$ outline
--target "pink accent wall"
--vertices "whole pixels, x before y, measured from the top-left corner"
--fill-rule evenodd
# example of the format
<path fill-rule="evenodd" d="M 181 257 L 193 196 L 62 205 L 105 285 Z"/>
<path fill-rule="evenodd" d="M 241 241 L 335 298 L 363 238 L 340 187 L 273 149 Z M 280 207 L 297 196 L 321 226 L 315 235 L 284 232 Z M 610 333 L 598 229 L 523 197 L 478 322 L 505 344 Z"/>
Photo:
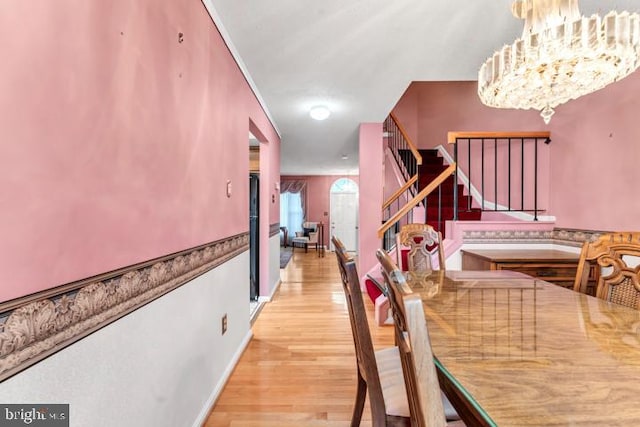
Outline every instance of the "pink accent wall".
<path fill-rule="evenodd" d="M 549 125 L 545 126 L 537 111 L 502 110 L 488 108 L 478 101 L 476 82 L 413 82 L 398 103 L 402 108 L 394 111 L 406 128 L 414 125 L 404 123 L 414 120 L 413 112 L 405 106 L 411 105 L 417 96 L 417 129 L 420 148 L 430 148 L 446 142 L 446 132 L 450 130 L 484 130 L 488 131 L 521 130 L 550 130 L 552 141 L 547 150 L 548 162 L 547 170 L 548 183 L 541 182 L 541 190 L 548 188 L 548 213 L 556 217 L 556 225 L 560 227 L 603 230 L 640 230 L 640 201 L 635 196 L 640 176 L 640 169 L 637 165 L 640 158 L 640 125 L 636 115 L 640 108 L 640 73 L 636 73 L 597 92 L 559 106 Z"/>
<path fill-rule="evenodd" d="M 330 213 L 330 190 L 332 185 L 338 180 L 342 178 L 347 178 L 352 180 L 358 185 L 360 177 L 351 175 L 324 175 L 320 176 L 312 175 L 294 175 L 282 175 L 280 180 L 303 180 L 307 182 L 307 220 L 314 222 L 324 222 L 324 244 L 328 249 L 330 242 L 330 224 L 331 220 Z"/>
<path fill-rule="evenodd" d="M 410 86 L 398 101 L 393 110 L 393 112 L 399 120 L 400 124 L 413 144 L 417 144 L 419 129 L 418 131 L 419 97 L 420 91 L 416 90 L 409 90 Z"/>
<path fill-rule="evenodd" d="M 550 124 L 553 140 L 551 147 L 551 206 L 557 218 L 557 227 L 604 230 L 640 230 L 640 200 L 637 196 L 640 179 L 640 122 L 637 115 L 640 110 L 640 73 L 636 72 L 630 76 L 597 92 L 559 107 Z"/>
<path fill-rule="evenodd" d="M 11 2 L 0 16 L 0 27 L 5 35 L 2 46 L 5 63 L 0 69 L 0 114 L 4 123 L 0 131 L 0 198 L 3 207 L 0 211 L 0 269 L 3 273 L 0 302 L 242 232 L 248 231 L 248 134 L 250 118 L 267 140 L 269 169 L 263 178 L 273 187 L 278 180 L 279 138 L 250 89 L 201 2 L 191 1 L 178 3 L 166 0 L 116 1 L 111 2 L 62 0 L 54 2 Z M 268 222 L 279 222 L 278 204 L 270 206 Z M 226 197 L 226 180 L 232 180 L 233 197 Z M 178 40 L 178 32 L 184 33 L 182 44 Z"/>
<path fill-rule="evenodd" d="M 404 183 L 404 179 L 401 171 L 391 151 L 387 149 L 384 156 L 384 183 L 383 200 L 385 201 L 389 199 L 395 192 L 399 190 Z M 402 199 L 406 201 L 406 197 L 402 197 Z"/>
<path fill-rule="evenodd" d="M 404 179 L 393 155 L 389 149 L 384 149 L 384 181 L 383 202 L 389 200 L 391 196 L 399 190 L 404 183 Z M 387 208 L 383 214 L 383 218 L 391 218 L 397 211 L 410 201 L 409 193 L 405 192 Z M 420 218 L 424 219 L 424 209 L 420 210 L 418 207 L 412 214 L 412 219 L 417 221 Z M 407 222 L 406 217 L 400 220 L 400 227 Z M 386 145 L 386 140 L 382 142 Z"/>
<path fill-rule="evenodd" d="M 375 250 L 381 247 L 381 240 L 377 235 L 377 231 L 381 224 L 382 218 L 381 210 L 383 194 L 384 177 L 381 170 L 384 160 L 382 129 L 382 123 L 361 123 L 359 134 L 359 171 L 360 175 L 359 220 L 360 225 L 358 263 L 359 274 L 363 275 L 377 264 Z"/>

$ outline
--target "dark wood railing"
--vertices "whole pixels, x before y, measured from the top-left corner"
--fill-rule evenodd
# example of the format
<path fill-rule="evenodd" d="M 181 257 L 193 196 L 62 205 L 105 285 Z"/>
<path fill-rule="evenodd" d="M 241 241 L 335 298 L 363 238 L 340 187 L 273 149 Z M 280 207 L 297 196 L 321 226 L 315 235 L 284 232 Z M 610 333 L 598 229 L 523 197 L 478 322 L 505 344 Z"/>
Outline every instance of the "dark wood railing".
<path fill-rule="evenodd" d="M 383 134 L 386 138 L 387 146 L 393 155 L 402 173 L 405 182 L 409 180 L 414 176 L 418 177 L 419 167 L 422 163 L 422 158 L 417 148 L 404 129 L 399 123 L 392 112 L 383 123 Z"/>
<path fill-rule="evenodd" d="M 459 165 L 455 173 L 454 186 L 458 183 L 463 172 L 469 184 L 469 192 L 473 186 L 479 193 L 479 207 L 482 211 L 505 212 L 523 212 L 532 213 L 534 221 L 538 219 L 538 213 L 545 210 L 540 208 L 538 197 L 538 142 L 550 143 L 550 132 L 448 132 L 448 142 L 454 145 L 454 161 Z M 458 206 L 458 191 L 454 190 L 454 220 L 458 220 L 459 212 L 472 210 L 472 198 L 468 197 L 464 207 Z M 460 159 L 463 155 L 467 159 Z"/>
<path fill-rule="evenodd" d="M 402 204 L 414 197 L 418 191 L 419 173 L 419 169 L 422 162 L 422 157 L 405 130 L 400 124 L 392 112 L 383 123 L 383 129 L 386 145 L 393 157 L 401 173 L 404 183 L 389 199 L 385 201 L 382 207 L 383 225 L 396 213 L 400 210 Z M 399 230 L 400 222 L 396 222 L 393 226 L 393 229 L 387 234 L 394 234 Z M 412 212 L 410 211 L 404 219 L 404 223 L 412 222 Z M 395 240 L 395 238 L 389 238 L 387 243 L 383 243 L 383 247 L 388 250 L 391 247 L 386 247 L 386 244 Z"/>

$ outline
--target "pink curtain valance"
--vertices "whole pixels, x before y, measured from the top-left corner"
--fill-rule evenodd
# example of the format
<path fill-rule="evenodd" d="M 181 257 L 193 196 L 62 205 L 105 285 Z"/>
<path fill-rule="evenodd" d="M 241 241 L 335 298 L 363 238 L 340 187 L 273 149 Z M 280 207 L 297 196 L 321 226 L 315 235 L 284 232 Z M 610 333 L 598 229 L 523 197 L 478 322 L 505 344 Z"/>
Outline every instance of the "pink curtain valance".
<path fill-rule="evenodd" d="M 307 184 L 305 180 L 289 180 L 287 181 L 282 181 L 280 187 L 280 192 L 283 193 L 289 192 L 292 193 L 299 193 L 305 190 Z"/>

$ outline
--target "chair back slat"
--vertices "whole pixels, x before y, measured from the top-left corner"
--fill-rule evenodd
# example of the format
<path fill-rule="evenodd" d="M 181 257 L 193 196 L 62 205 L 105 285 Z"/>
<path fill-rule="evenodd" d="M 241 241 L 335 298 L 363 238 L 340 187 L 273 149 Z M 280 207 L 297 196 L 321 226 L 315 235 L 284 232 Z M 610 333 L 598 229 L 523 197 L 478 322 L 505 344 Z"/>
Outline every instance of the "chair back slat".
<path fill-rule="evenodd" d="M 428 332 L 422 301 L 419 295 L 412 293 L 403 275 L 385 251 L 378 250 L 376 255 L 383 268 L 383 275 L 388 288 L 388 296 L 394 320 L 395 336 L 400 353 L 412 422 L 415 427 L 438 427 L 447 425 Z"/>
<path fill-rule="evenodd" d="M 596 264 L 600 271 L 599 277 L 596 288 L 596 297 L 640 310 L 640 232 L 615 232 L 602 234 L 595 242 L 585 242 L 582 249 L 574 283 L 574 291 L 586 293 L 588 284 L 589 272 L 591 265 Z"/>
<path fill-rule="evenodd" d="M 334 236 L 332 240 L 335 247 L 343 285 L 351 326 L 354 343 L 359 375 L 363 378 L 367 385 L 372 415 L 375 424 L 386 419 L 386 409 L 372 340 L 370 332 L 355 262 L 347 253 L 341 241 Z"/>
<path fill-rule="evenodd" d="M 432 258 L 437 252 L 439 267 L 440 270 L 445 270 L 445 256 L 441 233 L 428 224 L 414 223 L 403 225 L 398 236 L 399 243 L 398 248 L 398 253 L 400 253 L 402 247 L 408 247 L 409 251 L 407 255 L 407 265 L 402 265 L 399 257 L 399 263 L 404 269 L 412 271 L 427 271 L 433 269 Z"/>

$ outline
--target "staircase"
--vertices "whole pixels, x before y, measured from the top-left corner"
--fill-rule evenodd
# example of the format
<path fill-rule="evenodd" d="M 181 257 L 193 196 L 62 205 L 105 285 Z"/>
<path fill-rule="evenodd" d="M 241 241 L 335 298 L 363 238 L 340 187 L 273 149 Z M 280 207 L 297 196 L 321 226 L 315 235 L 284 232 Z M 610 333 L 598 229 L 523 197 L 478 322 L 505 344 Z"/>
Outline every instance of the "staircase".
<path fill-rule="evenodd" d="M 452 175 L 446 179 L 440 187 L 426 198 L 426 223 L 430 225 L 443 234 L 443 239 L 445 236 L 445 229 L 444 225 L 446 220 L 453 220 L 454 216 L 454 182 L 455 176 Z M 444 164 L 444 160 L 435 149 L 420 149 L 418 150 L 422 158 L 422 163 L 419 167 L 419 179 L 417 183 L 416 194 L 424 188 L 446 169 L 447 165 Z M 464 185 L 458 184 L 456 187 L 458 198 L 458 220 L 480 220 L 482 212 L 480 208 L 473 208 L 471 196 L 464 194 Z M 401 152 L 400 156 L 403 160 L 410 157 L 411 153 Z"/>
<path fill-rule="evenodd" d="M 418 149 L 411 141 L 395 116 L 390 113 L 382 126 L 387 151 L 398 168 L 393 167 L 397 180 L 405 182 L 382 203 L 382 223 L 377 233 L 382 242 L 382 248 L 388 251 L 401 249 L 396 246 L 396 234 L 404 224 L 424 221 L 442 234 L 444 239 L 446 221 L 481 221 L 483 210 L 498 213 L 518 212 L 524 214 L 532 214 L 532 220 L 537 221 L 539 212 L 545 211 L 538 206 L 538 142 L 550 143 L 550 132 L 449 132 L 447 141 L 453 148 L 453 161 L 446 165 L 436 149 Z M 378 265 L 369 270 L 365 283 L 367 291 L 375 305 L 375 317 L 378 325 L 384 324 L 388 318 L 388 300 L 379 297 L 382 292 L 375 282 L 383 283 Z M 473 198 L 465 192 L 465 184 L 455 184 L 456 180 L 467 183 L 483 206 L 473 205 Z M 451 242 L 448 248 L 456 247 L 456 236 L 450 236 Z M 485 179 L 491 184 L 486 187 L 490 190 L 485 193 Z M 470 175 L 474 169 L 475 187 Z M 458 158 L 459 151 L 466 154 Z"/>

